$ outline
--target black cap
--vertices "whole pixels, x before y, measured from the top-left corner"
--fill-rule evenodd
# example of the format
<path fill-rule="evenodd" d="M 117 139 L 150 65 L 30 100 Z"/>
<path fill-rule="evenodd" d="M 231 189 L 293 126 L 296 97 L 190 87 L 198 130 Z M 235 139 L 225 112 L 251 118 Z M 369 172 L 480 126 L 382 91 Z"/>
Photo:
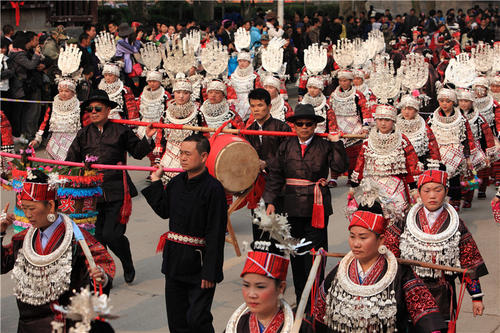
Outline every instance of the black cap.
<path fill-rule="evenodd" d="M 325 121 L 325 120 L 326 119 L 321 116 L 316 115 L 315 112 L 314 107 L 310 104 L 298 104 L 296 107 L 293 115 L 286 118 L 287 123 L 288 122 L 294 122 L 298 119 L 310 119 L 318 123 Z"/>

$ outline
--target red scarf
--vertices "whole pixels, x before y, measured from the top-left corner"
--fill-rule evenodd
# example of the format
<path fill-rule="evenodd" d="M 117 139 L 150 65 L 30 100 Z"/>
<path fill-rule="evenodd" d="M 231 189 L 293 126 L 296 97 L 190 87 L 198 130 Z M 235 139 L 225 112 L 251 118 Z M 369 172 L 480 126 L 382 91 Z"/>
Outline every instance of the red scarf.
<path fill-rule="evenodd" d="M 284 322 L 284 314 L 282 310 L 280 309 L 279 311 L 273 318 L 269 324 L 262 333 L 276 333 L 280 329 Z M 250 327 L 250 333 L 260 333 L 259 324 L 259 323 L 256 317 L 252 312 L 250 315 L 249 325 Z"/>

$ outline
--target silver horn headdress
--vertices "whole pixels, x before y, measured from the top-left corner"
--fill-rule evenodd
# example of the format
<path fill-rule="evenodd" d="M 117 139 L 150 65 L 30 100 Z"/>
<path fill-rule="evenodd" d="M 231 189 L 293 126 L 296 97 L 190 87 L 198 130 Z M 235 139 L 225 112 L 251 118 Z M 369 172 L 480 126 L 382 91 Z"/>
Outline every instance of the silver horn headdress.
<path fill-rule="evenodd" d="M 237 51 L 239 52 L 244 49 L 248 49 L 250 48 L 251 40 L 250 32 L 245 29 L 245 28 L 241 27 L 239 28 L 238 28 L 234 35 L 235 45 Z"/>
<path fill-rule="evenodd" d="M 366 81 L 369 87 L 380 103 L 384 104 L 388 103 L 390 99 L 395 100 L 399 93 L 401 84 L 400 80 L 394 75 L 395 73 L 393 62 L 388 55 L 377 55 L 373 62 L 373 70 L 370 79 Z"/>
<path fill-rule="evenodd" d="M 466 88 L 471 86 L 473 82 L 476 77 L 476 73 L 475 66 L 473 62 L 467 53 L 461 53 L 455 57 L 456 58 L 451 59 L 445 71 L 445 78 L 444 83 L 448 82 L 453 84 L 459 88 Z"/>
<path fill-rule="evenodd" d="M 225 71 L 227 76 L 227 68 L 229 57 L 227 47 L 223 45 L 217 40 L 211 40 L 201 52 L 200 59 L 201 63 L 203 67 L 207 73 L 206 78 L 209 79 L 213 79 L 217 78 L 222 75 Z"/>
<path fill-rule="evenodd" d="M 423 55 L 416 53 L 411 53 L 407 55 L 405 60 L 401 61 L 401 65 L 397 72 L 397 76 L 401 82 L 402 88 L 409 92 L 422 88 L 426 83 L 428 79 L 429 75 L 429 69 L 428 65 L 425 61 L 425 57 Z"/>

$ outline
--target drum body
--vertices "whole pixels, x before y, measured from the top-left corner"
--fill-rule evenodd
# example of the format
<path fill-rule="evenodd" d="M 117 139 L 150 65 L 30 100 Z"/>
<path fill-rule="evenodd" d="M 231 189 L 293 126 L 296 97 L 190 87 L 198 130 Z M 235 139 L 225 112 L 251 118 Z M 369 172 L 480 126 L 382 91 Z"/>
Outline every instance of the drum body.
<path fill-rule="evenodd" d="M 223 134 L 215 137 L 211 142 L 211 146 L 210 153 L 206 162 L 207 168 L 210 174 L 219 180 L 227 192 L 236 193 L 242 192 L 251 187 L 255 181 L 260 171 L 260 166 L 258 154 L 252 146 L 245 140 L 237 136 L 227 134 Z"/>

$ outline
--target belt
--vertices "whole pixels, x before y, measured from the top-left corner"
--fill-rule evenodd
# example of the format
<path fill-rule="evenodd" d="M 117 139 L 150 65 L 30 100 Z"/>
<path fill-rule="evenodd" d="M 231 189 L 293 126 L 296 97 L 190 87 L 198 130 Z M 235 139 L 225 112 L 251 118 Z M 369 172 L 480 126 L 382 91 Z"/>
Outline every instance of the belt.
<path fill-rule="evenodd" d="M 163 251 L 165 244 L 167 240 L 181 244 L 190 246 L 203 247 L 206 245 L 206 240 L 203 238 L 192 236 L 184 235 L 170 231 L 168 231 L 161 236 L 156 250 L 157 253 Z"/>
<path fill-rule="evenodd" d="M 293 186 L 314 186 L 314 202 L 313 206 L 312 219 L 311 223 L 312 227 L 322 229 L 325 227 L 324 222 L 324 212 L 323 197 L 321 191 L 320 186 L 322 182 L 326 181 L 323 177 L 316 182 L 311 181 L 304 179 L 286 178 L 286 185 Z"/>

